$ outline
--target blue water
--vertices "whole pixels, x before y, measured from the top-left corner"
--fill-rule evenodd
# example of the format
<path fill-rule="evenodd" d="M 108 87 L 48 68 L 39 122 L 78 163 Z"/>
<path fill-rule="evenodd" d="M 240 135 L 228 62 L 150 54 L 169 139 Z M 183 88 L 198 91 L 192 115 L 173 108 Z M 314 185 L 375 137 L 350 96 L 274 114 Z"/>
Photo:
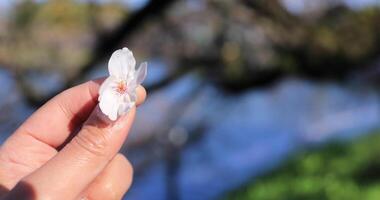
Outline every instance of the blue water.
<path fill-rule="evenodd" d="M 27 106 L 27 105 L 23 100 L 23 98 L 19 91 L 18 87 L 11 73 L 5 70 L 0 68 L 0 111 L 1 115 L 0 116 L 0 142 L 4 141 L 4 139 L 10 135 L 14 129 L 32 113 L 33 109 Z"/>
<path fill-rule="evenodd" d="M 213 199 L 234 188 L 275 167 L 293 153 L 310 144 L 318 144 L 331 140 L 346 140 L 367 133 L 371 130 L 377 128 L 380 121 L 379 104 L 379 93 L 374 89 L 364 85 L 339 84 L 330 82 L 324 83 L 318 83 L 295 79 L 288 79 L 282 81 L 270 88 L 249 91 L 237 96 L 232 96 L 219 91 L 212 86 L 205 84 L 199 95 L 193 97 L 192 103 L 189 107 L 181 116 L 174 128 L 181 127 L 186 130 L 190 130 L 200 124 L 207 124 L 207 129 L 201 138 L 177 151 L 180 164 L 170 183 L 167 177 L 167 165 L 160 156 L 146 168 L 143 173 L 139 173 L 130 192 L 126 195 L 126 199 L 168 199 L 170 190 L 176 190 L 178 199 Z M 178 89 L 182 88 L 182 94 L 186 95 L 181 85 L 190 82 L 196 84 L 200 81 L 194 77 L 190 76 L 178 81 L 175 85 L 154 96 L 146 103 L 138 120 L 141 126 L 145 123 L 149 125 L 154 124 L 150 130 L 136 128 L 132 135 L 136 137 L 145 131 L 154 133 L 154 128 L 164 123 L 164 118 L 154 116 L 163 116 L 170 111 L 170 106 L 178 102 Z M 134 158 L 134 148 L 127 148 L 129 157 Z M 136 164 L 141 163 L 143 155 L 139 154 Z M 159 107 L 154 105 L 162 99 L 168 99 L 161 101 Z M 152 154 L 160 150 L 146 151 Z M 192 91 L 188 83 L 186 90 Z M 153 113 L 154 121 L 149 117 Z M 196 134 L 189 131 L 188 135 Z M 172 102 L 172 96 L 177 96 Z M 144 147 L 149 148 L 150 143 Z"/>

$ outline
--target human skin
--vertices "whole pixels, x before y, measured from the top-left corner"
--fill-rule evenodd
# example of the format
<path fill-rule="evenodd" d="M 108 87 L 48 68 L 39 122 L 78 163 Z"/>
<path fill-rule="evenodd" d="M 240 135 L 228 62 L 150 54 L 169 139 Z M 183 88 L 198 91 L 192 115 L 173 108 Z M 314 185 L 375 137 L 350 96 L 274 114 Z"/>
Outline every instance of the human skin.
<path fill-rule="evenodd" d="M 53 98 L 35 112 L 8 138 L 0 148 L 0 199 L 63 199 L 67 200 L 82 199 L 100 200 L 109 199 L 121 199 L 131 185 L 133 172 L 132 165 L 123 155 L 118 153 L 126 138 L 133 122 L 136 110 L 134 107 L 127 115 L 119 117 L 114 123 L 101 113 L 97 104 L 98 90 L 104 78 L 82 84 L 66 90 Z M 140 86 L 137 89 L 137 107 L 145 100 L 146 94 L 144 87 Z"/>

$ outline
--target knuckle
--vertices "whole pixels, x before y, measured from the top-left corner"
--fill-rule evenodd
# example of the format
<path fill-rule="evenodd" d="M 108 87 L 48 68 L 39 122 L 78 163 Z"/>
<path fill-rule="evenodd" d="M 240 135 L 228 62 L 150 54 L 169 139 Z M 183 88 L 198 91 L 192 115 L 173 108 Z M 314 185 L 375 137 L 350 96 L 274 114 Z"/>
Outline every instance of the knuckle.
<path fill-rule="evenodd" d="M 93 126 L 92 126 L 87 125 L 82 128 L 80 132 L 73 140 L 76 144 L 85 150 L 97 156 L 105 156 L 109 145 L 109 139 L 107 135 L 106 131 L 105 131 Z"/>
<path fill-rule="evenodd" d="M 116 200 L 121 198 L 120 194 L 115 190 L 113 185 L 111 184 L 106 184 L 100 189 L 106 197 L 105 199 Z"/>
<path fill-rule="evenodd" d="M 88 190 L 86 194 L 87 199 L 96 200 L 101 200 L 105 199 L 110 200 L 118 200 L 122 199 L 123 195 L 128 191 L 132 182 L 132 177 L 133 169 L 131 163 L 121 154 L 117 154 L 113 159 L 110 164 L 108 169 L 108 178 L 103 177 L 102 179 L 96 179 L 95 185 Z"/>

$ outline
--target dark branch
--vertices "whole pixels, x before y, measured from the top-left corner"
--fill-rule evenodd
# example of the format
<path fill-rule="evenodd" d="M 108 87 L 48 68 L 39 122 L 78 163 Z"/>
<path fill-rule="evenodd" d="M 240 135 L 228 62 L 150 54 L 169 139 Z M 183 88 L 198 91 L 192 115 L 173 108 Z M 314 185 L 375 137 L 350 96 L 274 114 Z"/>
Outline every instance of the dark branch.
<path fill-rule="evenodd" d="M 163 13 L 175 0 L 151 0 L 147 5 L 137 12 L 131 16 L 126 16 L 121 25 L 117 28 L 110 34 L 106 34 L 102 35 L 97 39 L 98 43 L 95 45 L 92 57 L 89 62 L 82 67 L 79 75 L 70 80 L 69 81 L 67 86 L 71 86 L 75 83 L 80 79 L 82 75 L 88 72 L 97 64 L 103 60 L 111 54 L 115 50 L 121 47 L 122 41 L 128 39 L 132 34 L 134 32 L 140 28 L 146 21 L 152 17 L 162 15 Z"/>
<path fill-rule="evenodd" d="M 69 79 L 64 86 L 64 88 L 70 87 L 79 82 L 85 74 L 92 70 L 96 65 L 102 61 L 107 57 L 116 49 L 120 48 L 122 41 L 127 39 L 137 30 L 149 19 L 154 17 L 161 16 L 166 9 L 173 3 L 177 0 L 151 0 L 148 4 L 131 16 L 127 16 L 123 19 L 121 24 L 114 31 L 109 34 L 105 34 L 101 35 L 96 39 L 97 43 L 94 48 L 92 55 L 88 63 L 85 64 L 81 67 L 79 72 L 74 76 L 69 78 Z M 61 88 L 60 90 L 54 92 L 50 95 L 41 99 L 37 99 L 36 97 L 32 96 L 27 96 L 28 103 L 36 107 L 40 106 L 48 100 L 60 92 Z"/>
<path fill-rule="evenodd" d="M 299 23 L 300 21 L 298 18 L 286 10 L 279 0 L 241 0 L 242 3 L 248 7 L 254 10 L 255 13 L 263 17 L 270 19 L 274 22 L 280 23 L 283 25 L 294 25 Z"/>

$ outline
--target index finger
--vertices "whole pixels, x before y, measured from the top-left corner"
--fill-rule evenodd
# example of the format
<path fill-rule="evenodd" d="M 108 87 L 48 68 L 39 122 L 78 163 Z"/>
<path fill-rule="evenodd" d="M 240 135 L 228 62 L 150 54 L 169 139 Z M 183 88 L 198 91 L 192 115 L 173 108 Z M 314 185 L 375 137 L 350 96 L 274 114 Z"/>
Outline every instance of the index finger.
<path fill-rule="evenodd" d="M 55 148 L 58 147 L 64 143 L 71 133 L 78 129 L 89 116 L 97 104 L 99 86 L 104 80 L 106 78 L 100 78 L 98 79 L 89 81 L 66 90 L 50 100 L 28 118 L 15 133 L 13 137 L 16 137 L 21 134 L 27 134 L 38 140 Z M 144 101 L 146 94 L 145 90 L 141 85 L 137 89 L 137 105 Z"/>

